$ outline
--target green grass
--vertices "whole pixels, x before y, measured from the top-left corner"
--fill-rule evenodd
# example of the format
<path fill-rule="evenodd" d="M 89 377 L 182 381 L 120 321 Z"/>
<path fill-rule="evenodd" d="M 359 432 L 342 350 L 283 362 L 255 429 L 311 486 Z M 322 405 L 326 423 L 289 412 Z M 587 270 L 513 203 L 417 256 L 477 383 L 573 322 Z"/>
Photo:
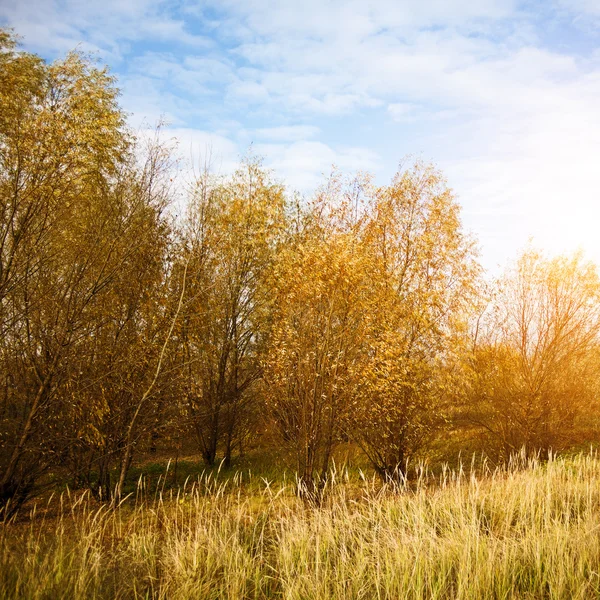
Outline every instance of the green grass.
<path fill-rule="evenodd" d="M 337 474 L 321 507 L 308 506 L 295 496 L 293 483 L 269 484 L 266 479 L 250 486 L 242 474 L 223 478 L 211 471 L 178 491 L 158 488 L 150 495 L 141 484 L 135 496 L 113 510 L 93 502 L 87 495 L 57 497 L 0 527 L 0 598 L 86 598 L 237 599 L 246 598 L 323 599 L 404 599 L 431 598 L 458 599 L 553 599 L 600 598 L 600 462 L 594 455 L 581 455 L 567 459 L 517 465 L 479 477 L 464 471 L 443 471 L 434 482 L 424 477 L 406 489 L 381 488 L 374 479 L 357 483 L 344 472 Z"/>

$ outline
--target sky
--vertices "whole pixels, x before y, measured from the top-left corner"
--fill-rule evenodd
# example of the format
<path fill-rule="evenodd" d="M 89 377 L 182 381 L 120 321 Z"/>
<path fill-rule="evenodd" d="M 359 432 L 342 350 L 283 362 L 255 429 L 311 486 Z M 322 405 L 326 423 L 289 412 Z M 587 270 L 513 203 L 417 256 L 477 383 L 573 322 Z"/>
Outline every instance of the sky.
<path fill-rule="evenodd" d="M 513 258 L 529 241 L 552 254 L 583 249 L 587 256 L 600 264 L 600 0 L 359 0 L 101 0 L 0 0 L 0 25 L 12 27 L 23 37 L 23 47 L 52 61 L 75 48 L 95 53 L 118 78 L 122 103 L 135 129 L 166 120 L 166 136 L 176 138 L 183 158 L 199 164 L 208 153 L 215 171 L 228 173 L 251 146 L 290 188 L 309 195 L 335 165 L 344 172 L 369 171 L 380 185 L 389 182 L 399 165 L 417 157 L 438 164 L 461 203 L 464 227 L 478 238 L 483 266 L 493 273 Z"/>

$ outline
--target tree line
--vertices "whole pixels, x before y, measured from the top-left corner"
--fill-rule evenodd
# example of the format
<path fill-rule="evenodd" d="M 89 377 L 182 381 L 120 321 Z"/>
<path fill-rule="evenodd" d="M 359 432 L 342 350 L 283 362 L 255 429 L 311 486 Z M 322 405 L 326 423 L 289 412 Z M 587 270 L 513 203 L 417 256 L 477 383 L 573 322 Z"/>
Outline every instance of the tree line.
<path fill-rule="evenodd" d="M 367 174 L 348 177 L 334 172 L 309 200 L 290 194 L 256 158 L 245 158 L 235 173 L 223 177 L 203 171 L 186 190 L 186 215 L 175 219 L 169 209 L 177 195 L 172 152 L 158 140 L 139 139 L 128 129 L 113 76 L 78 52 L 50 64 L 20 49 L 12 32 L 0 30 L 0 504 L 16 507 L 48 484 L 64 482 L 89 489 L 98 499 L 118 501 L 136 452 L 151 452 L 164 439 L 191 440 L 208 466 L 222 460 L 227 466 L 243 448 L 261 446 L 257 431 L 267 428 L 294 459 L 302 489 L 311 494 L 325 483 L 337 444 L 357 445 L 384 480 L 404 477 L 408 461 L 451 437 L 500 459 L 520 450 L 547 453 L 595 440 L 599 373 L 600 284 L 595 266 L 580 255 L 549 258 L 529 247 L 496 282 L 487 283 L 477 260 L 476 242 L 462 229 L 459 204 L 436 167 L 418 162 L 400 169 L 388 186 L 376 185 Z"/>

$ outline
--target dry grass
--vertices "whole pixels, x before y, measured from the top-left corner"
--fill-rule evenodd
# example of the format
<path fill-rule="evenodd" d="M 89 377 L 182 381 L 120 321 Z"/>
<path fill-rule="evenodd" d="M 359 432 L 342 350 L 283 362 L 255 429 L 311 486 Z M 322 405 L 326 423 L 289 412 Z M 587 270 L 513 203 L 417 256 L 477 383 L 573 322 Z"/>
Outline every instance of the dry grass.
<path fill-rule="evenodd" d="M 249 492 L 238 477 L 223 483 L 205 478 L 173 495 L 166 494 L 147 501 L 142 493 L 116 510 L 94 504 L 88 496 L 53 499 L 48 507 L 53 516 L 43 516 L 40 508 L 31 518 L 1 525 L 0 590 L 1 598 L 84 598 L 239 599 L 244 598 L 331 599 L 496 598 L 565 599 L 600 598 L 600 460 L 591 454 L 570 459 L 516 466 L 479 477 L 463 472 L 444 472 L 435 485 L 422 481 L 411 489 L 382 489 L 368 480 L 358 486 L 343 480 L 332 485 L 322 506 L 310 507 L 294 496 L 292 487 L 263 485 L 262 492 Z"/>

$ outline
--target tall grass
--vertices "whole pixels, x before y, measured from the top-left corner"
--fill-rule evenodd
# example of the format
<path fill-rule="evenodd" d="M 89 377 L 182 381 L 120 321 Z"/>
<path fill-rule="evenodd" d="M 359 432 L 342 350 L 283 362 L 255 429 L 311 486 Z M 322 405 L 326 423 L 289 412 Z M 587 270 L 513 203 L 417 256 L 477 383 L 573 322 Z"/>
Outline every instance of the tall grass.
<path fill-rule="evenodd" d="M 433 483 L 423 475 L 416 484 L 382 488 L 369 479 L 357 486 L 338 474 L 320 507 L 310 506 L 295 497 L 292 486 L 262 484 L 262 490 L 249 492 L 240 476 L 223 483 L 209 476 L 185 486 L 177 493 L 164 493 L 148 498 L 140 484 L 138 495 L 115 509 L 96 504 L 87 496 L 54 498 L 25 519 L 21 515 L 0 527 L 0 598 L 97 598 L 224 599 L 261 598 L 305 599 L 530 598 L 600 598 L 600 460 L 590 454 L 568 459 L 553 459 L 546 463 L 534 461 L 477 476 L 469 470 L 443 471 Z"/>

